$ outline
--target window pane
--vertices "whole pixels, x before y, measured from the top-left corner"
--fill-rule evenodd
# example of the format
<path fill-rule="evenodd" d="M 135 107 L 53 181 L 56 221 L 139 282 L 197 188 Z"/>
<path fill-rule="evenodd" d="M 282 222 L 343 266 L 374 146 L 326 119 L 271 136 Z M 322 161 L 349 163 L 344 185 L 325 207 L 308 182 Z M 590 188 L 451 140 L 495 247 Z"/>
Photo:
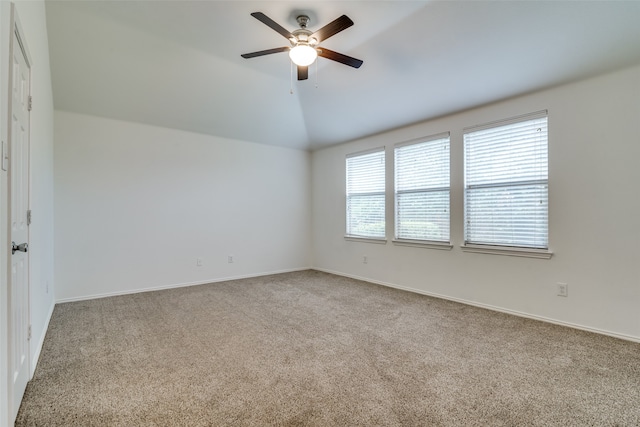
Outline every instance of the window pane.
<path fill-rule="evenodd" d="M 347 234 L 356 236 L 385 238 L 385 194 L 379 195 L 370 195 L 348 196 L 347 201 Z"/>
<path fill-rule="evenodd" d="M 366 237 L 385 238 L 385 153 L 382 149 L 375 152 L 355 156 L 347 157 L 346 164 L 346 203 L 347 207 L 346 230 L 347 235 Z"/>
<path fill-rule="evenodd" d="M 547 161 L 547 118 L 542 118 L 523 122 L 474 132 L 465 134 L 465 145 L 467 165 L 465 180 L 468 186 L 546 179 L 548 174 Z"/>
<path fill-rule="evenodd" d="M 397 195 L 397 202 L 396 229 L 397 237 L 405 239 L 431 240 L 436 241 L 449 241 L 449 191 L 424 192 L 416 192 L 400 194 Z"/>
<path fill-rule="evenodd" d="M 450 143 L 449 136 L 412 144 L 395 147 L 396 223 L 395 234 L 397 238 L 449 242 L 449 197 Z"/>
<path fill-rule="evenodd" d="M 367 193 L 376 192 L 385 192 L 385 173 L 384 150 L 378 152 L 370 153 L 355 157 L 351 157 L 347 158 L 347 194 Z"/>
<path fill-rule="evenodd" d="M 465 242 L 471 243 L 547 249 L 548 245 L 548 145 L 547 116 L 469 132 L 464 134 L 465 154 Z"/>
<path fill-rule="evenodd" d="M 474 208 L 467 211 L 466 235 L 468 243 L 500 245 L 537 248 L 546 248 L 548 231 L 547 217 L 548 207 L 547 201 L 548 197 L 547 185 L 520 185 L 522 186 L 480 188 L 467 192 L 466 204 Z"/>
<path fill-rule="evenodd" d="M 395 148 L 396 172 L 396 190 L 401 191 L 421 189 L 449 187 L 449 138 L 421 143 Z"/>

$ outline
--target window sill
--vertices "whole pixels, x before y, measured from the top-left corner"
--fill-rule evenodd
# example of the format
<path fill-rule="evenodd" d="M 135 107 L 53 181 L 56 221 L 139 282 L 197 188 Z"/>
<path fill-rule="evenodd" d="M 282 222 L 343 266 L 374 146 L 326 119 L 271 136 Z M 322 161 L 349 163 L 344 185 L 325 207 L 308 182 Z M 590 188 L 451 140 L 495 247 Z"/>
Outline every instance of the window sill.
<path fill-rule="evenodd" d="M 358 236 L 346 235 L 344 237 L 346 241 L 362 242 L 367 243 L 382 244 L 386 244 L 388 239 L 384 238 L 374 238 Z"/>
<path fill-rule="evenodd" d="M 410 240 L 400 239 L 394 239 L 392 244 L 399 246 L 403 246 L 416 247 L 428 249 L 445 250 L 450 250 L 454 247 L 450 243 L 433 241 Z"/>
<path fill-rule="evenodd" d="M 498 246 L 462 244 L 461 249 L 465 252 L 498 255 L 522 257 L 544 259 L 550 259 L 553 254 L 551 251 L 544 249 L 500 247 Z"/>

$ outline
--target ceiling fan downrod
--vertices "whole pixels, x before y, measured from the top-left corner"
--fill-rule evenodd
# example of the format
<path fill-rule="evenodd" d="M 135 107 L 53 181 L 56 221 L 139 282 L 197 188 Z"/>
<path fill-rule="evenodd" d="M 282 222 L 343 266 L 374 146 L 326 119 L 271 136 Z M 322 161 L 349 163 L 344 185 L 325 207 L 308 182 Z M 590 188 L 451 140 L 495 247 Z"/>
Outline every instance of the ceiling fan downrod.
<path fill-rule="evenodd" d="M 310 18 L 306 15 L 301 15 L 296 18 L 296 20 L 302 29 L 306 29 L 310 20 Z"/>

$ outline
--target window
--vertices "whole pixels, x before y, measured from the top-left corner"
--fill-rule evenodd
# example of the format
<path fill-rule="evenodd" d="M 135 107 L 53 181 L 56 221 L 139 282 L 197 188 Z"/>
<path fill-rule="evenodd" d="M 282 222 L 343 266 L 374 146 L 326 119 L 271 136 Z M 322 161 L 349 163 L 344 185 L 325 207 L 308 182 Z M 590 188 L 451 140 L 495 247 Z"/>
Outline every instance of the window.
<path fill-rule="evenodd" d="M 450 226 L 450 142 L 448 134 L 441 134 L 419 141 L 402 144 L 395 146 L 395 233 L 396 239 L 403 239 L 442 242 L 449 242 Z"/>
<path fill-rule="evenodd" d="M 346 156 L 346 208 L 347 212 L 346 225 L 346 236 L 385 239 L 385 152 L 383 147 L 374 151 Z"/>
<path fill-rule="evenodd" d="M 493 245 L 498 246 L 544 249 L 548 249 L 548 146 L 547 113 L 543 111 L 514 119 L 466 129 L 464 135 L 465 165 L 465 244 Z"/>

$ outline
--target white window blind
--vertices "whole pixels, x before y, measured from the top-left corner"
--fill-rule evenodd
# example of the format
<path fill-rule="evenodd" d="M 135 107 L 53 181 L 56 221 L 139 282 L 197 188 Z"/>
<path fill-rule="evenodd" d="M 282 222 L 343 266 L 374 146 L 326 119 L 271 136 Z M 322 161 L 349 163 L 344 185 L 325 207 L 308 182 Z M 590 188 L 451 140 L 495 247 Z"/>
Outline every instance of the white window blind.
<path fill-rule="evenodd" d="M 546 111 L 515 119 L 465 130 L 464 138 L 465 162 L 465 243 L 548 249 L 548 136 Z"/>
<path fill-rule="evenodd" d="M 346 193 L 347 227 L 346 234 L 350 236 L 374 238 L 385 238 L 385 152 L 383 148 L 371 152 L 347 156 L 346 163 Z"/>
<path fill-rule="evenodd" d="M 450 226 L 450 141 L 448 134 L 436 136 L 429 140 L 395 146 L 395 235 L 397 239 L 406 239 L 445 242 L 449 242 Z"/>

